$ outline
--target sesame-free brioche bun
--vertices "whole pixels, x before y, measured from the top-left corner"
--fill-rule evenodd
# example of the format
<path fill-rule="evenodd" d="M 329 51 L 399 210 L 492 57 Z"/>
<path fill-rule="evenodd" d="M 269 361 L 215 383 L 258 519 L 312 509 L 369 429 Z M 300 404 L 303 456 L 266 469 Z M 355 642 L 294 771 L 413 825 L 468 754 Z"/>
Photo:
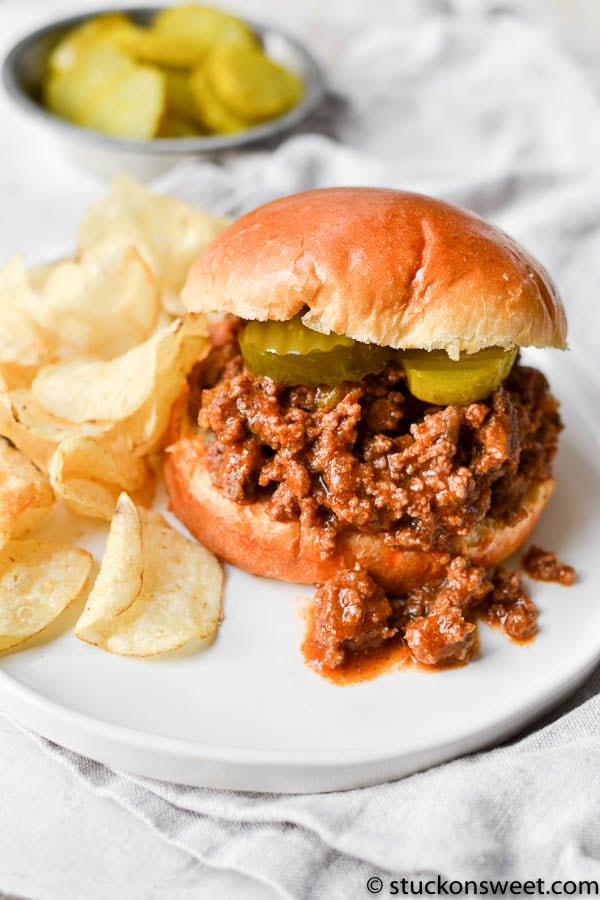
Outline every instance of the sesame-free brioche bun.
<path fill-rule="evenodd" d="M 372 188 L 337 188 L 307 191 L 273 201 L 238 219 L 206 247 L 192 267 L 182 295 L 188 311 L 231 313 L 249 320 L 288 320 L 305 307 L 304 324 L 318 331 L 340 333 L 359 341 L 404 349 L 444 349 L 455 359 L 460 351 L 472 353 L 489 346 L 547 346 L 566 348 L 566 317 L 556 287 L 543 267 L 506 234 L 464 209 L 416 193 Z"/>
<path fill-rule="evenodd" d="M 338 535 L 336 551 L 326 558 L 321 558 L 317 541 L 312 538 L 310 530 L 303 532 L 298 521 L 276 522 L 269 517 L 262 502 L 238 503 L 226 497 L 212 482 L 209 470 L 204 461 L 204 438 L 185 417 L 179 424 L 179 436 L 166 451 L 164 472 L 172 511 L 196 538 L 220 557 L 253 574 L 299 583 L 322 583 L 343 568 L 359 563 L 390 593 L 402 595 L 442 575 L 449 556 L 443 552 L 391 547 L 382 533 L 362 532 L 352 528 Z M 531 485 L 524 502 L 525 516 L 514 525 L 501 525 L 489 518 L 484 520 L 465 538 L 459 538 L 455 550 L 487 568 L 502 562 L 528 538 L 554 488 L 554 480 L 549 478 Z"/>

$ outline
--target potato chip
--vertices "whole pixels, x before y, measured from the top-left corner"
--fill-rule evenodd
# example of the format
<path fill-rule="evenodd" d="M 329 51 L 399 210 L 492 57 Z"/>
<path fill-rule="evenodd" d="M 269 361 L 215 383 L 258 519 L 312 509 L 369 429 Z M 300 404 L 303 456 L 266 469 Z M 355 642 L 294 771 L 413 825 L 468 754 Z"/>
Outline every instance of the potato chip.
<path fill-rule="evenodd" d="M 203 317 L 190 315 L 183 320 L 179 319 L 127 353 L 110 361 L 79 360 L 63 362 L 41 369 L 32 386 L 32 396 L 50 415 L 68 422 L 84 424 L 120 423 L 127 434 L 131 448 L 140 456 L 156 450 L 168 425 L 171 408 L 182 388 L 187 374 L 206 346 L 206 325 Z"/>
<path fill-rule="evenodd" d="M 110 520 L 113 515 L 117 498 L 122 490 L 130 491 L 142 505 L 150 505 L 155 487 L 155 476 L 152 469 L 144 459 L 134 455 L 134 448 L 126 429 L 122 430 L 110 422 L 71 423 L 58 419 L 45 411 L 27 390 L 7 391 L 0 381 L 0 434 L 4 434 L 39 467 L 50 475 L 50 480 L 57 495 L 74 511 L 80 514 Z"/>
<path fill-rule="evenodd" d="M 84 634 L 90 629 L 114 629 L 114 620 L 131 607 L 142 591 L 144 562 L 142 539 L 142 526 L 139 513 L 136 506 L 126 494 L 122 494 L 119 499 L 111 523 L 101 567 L 84 611 L 78 621 L 76 629 Z"/>
<path fill-rule="evenodd" d="M 55 492 L 73 512 L 81 515 L 112 520 L 119 495 L 124 490 L 134 494 L 150 487 L 147 493 L 150 500 L 154 483 L 153 473 L 146 462 L 134 456 L 129 449 L 123 449 L 121 453 L 92 437 L 75 435 L 65 439 L 59 444 L 50 461 L 49 468 L 50 483 Z"/>
<path fill-rule="evenodd" d="M 192 262 L 203 247 L 227 226 L 228 220 L 195 209 L 172 197 L 154 194 L 144 186 L 124 176 L 117 176 L 113 181 L 111 193 L 87 211 L 80 226 L 78 243 L 81 250 L 109 243 L 134 246 L 153 271 L 157 280 L 163 305 L 169 312 L 178 315 L 182 310 L 178 297 Z"/>
<path fill-rule="evenodd" d="M 92 558 L 86 551 L 63 544 L 31 540 L 9 542 L 0 553 L 0 652 L 19 645 L 51 624 L 84 590 L 91 570 Z"/>
<path fill-rule="evenodd" d="M 17 254 L 0 269 L 0 307 L 7 305 L 33 312 L 37 306 L 37 295 L 30 282 L 29 276 L 22 254 Z"/>
<path fill-rule="evenodd" d="M 32 462 L 7 439 L 0 436 L 0 550 L 10 538 L 19 536 L 34 527 L 47 515 L 54 505 L 54 495 L 47 478 Z"/>
<path fill-rule="evenodd" d="M 39 467 L 47 471 L 53 454 L 62 440 L 73 435 L 83 435 L 97 438 L 112 431 L 112 423 L 96 423 L 74 424 L 56 418 L 43 409 L 32 396 L 29 389 L 8 390 L 6 383 L 0 375 L 0 433 L 8 438 Z"/>
<path fill-rule="evenodd" d="M 151 335 L 156 322 L 160 306 L 157 286 L 152 272 L 134 247 L 122 247 L 108 245 L 85 252 L 80 260 L 60 262 L 48 271 L 39 294 L 37 317 L 39 322 L 60 341 L 61 356 L 70 355 L 74 352 L 109 359 L 122 354 Z"/>
<path fill-rule="evenodd" d="M 4 375 L 10 387 L 29 384 L 38 367 L 56 358 L 56 350 L 53 338 L 41 326 L 35 319 L 33 314 L 37 306 L 37 295 L 30 284 L 22 256 L 16 256 L 0 270 L 0 373 Z"/>
<path fill-rule="evenodd" d="M 221 619 L 222 571 L 219 562 L 207 549 L 177 532 L 157 513 L 136 508 L 131 499 L 124 494 L 119 500 L 99 574 L 75 631 L 77 637 L 111 652 L 124 655 L 149 656 L 174 650 L 193 638 L 207 638 L 215 632 Z"/>
<path fill-rule="evenodd" d="M 0 304 L 0 370 L 10 387 L 18 387 L 30 384 L 38 368 L 43 364 L 55 358 L 49 347 L 47 336 L 44 332 L 25 310 Z"/>
<path fill-rule="evenodd" d="M 48 279 L 54 270 L 64 262 L 69 260 L 61 259 L 46 263 L 33 266 L 27 269 L 27 274 L 29 283 L 35 294 L 38 294 L 44 287 Z"/>

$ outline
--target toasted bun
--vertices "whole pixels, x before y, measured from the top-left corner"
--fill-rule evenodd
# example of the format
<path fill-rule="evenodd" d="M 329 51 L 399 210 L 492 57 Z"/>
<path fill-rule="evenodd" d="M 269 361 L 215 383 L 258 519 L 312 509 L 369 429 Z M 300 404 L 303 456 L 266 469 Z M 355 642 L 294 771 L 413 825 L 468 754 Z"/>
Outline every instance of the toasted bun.
<path fill-rule="evenodd" d="M 455 359 L 460 351 L 472 353 L 489 346 L 566 346 L 566 318 L 557 290 L 546 270 L 511 238 L 470 212 L 419 194 L 371 188 L 339 188 L 309 191 L 276 200 L 238 219 L 204 250 L 191 269 L 182 297 L 189 311 L 224 311 L 251 320 L 288 320 L 305 307 L 304 324 L 318 331 L 343 334 L 360 341 L 398 348 L 444 349 Z"/>
<path fill-rule="evenodd" d="M 277 522 L 268 517 L 261 502 L 239 504 L 227 498 L 213 485 L 204 461 L 204 443 L 201 436 L 188 433 L 181 436 L 167 451 L 165 458 L 165 478 L 173 512 L 197 539 L 219 556 L 253 574 L 299 583 L 320 583 L 334 575 L 342 567 L 350 567 L 358 561 L 389 592 L 401 595 L 442 574 L 449 557 L 445 553 L 393 548 L 386 543 L 382 534 L 365 534 L 352 529 L 339 535 L 336 552 L 324 559 L 320 557 L 318 545 L 302 532 L 298 522 Z M 490 520 L 484 520 L 457 550 L 487 568 L 505 559 L 527 539 L 554 487 L 554 479 L 548 479 L 535 485 L 530 491 L 525 506 L 527 515 L 513 526 L 500 526 Z"/>

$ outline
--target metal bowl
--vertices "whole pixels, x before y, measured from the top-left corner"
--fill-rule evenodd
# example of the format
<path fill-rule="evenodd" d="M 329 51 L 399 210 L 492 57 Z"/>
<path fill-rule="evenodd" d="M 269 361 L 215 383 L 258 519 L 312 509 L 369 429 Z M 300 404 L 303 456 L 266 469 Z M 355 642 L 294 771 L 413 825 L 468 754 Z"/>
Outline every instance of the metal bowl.
<path fill-rule="evenodd" d="M 303 78 L 306 92 L 300 102 L 283 115 L 239 133 L 228 135 L 141 140 L 118 138 L 75 125 L 49 112 L 41 103 L 41 87 L 48 56 L 53 48 L 69 30 L 87 20 L 106 11 L 106 9 L 62 19 L 38 29 L 19 41 L 6 56 L 2 70 L 3 81 L 8 94 L 19 107 L 60 138 L 76 161 L 103 175 L 111 174 L 115 169 L 126 170 L 142 178 L 150 178 L 191 154 L 217 158 L 227 151 L 239 150 L 260 142 L 269 141 L 282 136 L 296 127 L 315 111 L 325 95 L 325 84 L 321 68 L 304 46 L 279 29 L 251 21 L 246 22 L 261 41 L 268 55 L 291 69 Z M 123 10 L 135 24 L 149 25 L 153 17 L 162 7 L 127 8 Z"/>

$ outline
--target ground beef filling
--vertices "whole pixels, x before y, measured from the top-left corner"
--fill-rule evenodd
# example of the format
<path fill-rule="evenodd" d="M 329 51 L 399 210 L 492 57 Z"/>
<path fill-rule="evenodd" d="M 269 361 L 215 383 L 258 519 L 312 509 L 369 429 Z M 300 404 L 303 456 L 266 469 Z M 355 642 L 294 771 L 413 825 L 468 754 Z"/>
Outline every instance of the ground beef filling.
<path fill-rule="evenodd" d="M 241 503 L 263 498 L 268 515 L 276 521 L 299 520 L 303 529 L 310 529 L 325 558 L 332 551 L 337 533 L 346 527 L 384 533 L 389 542 L 401 547 L 453 550 L 453 542 L 490 514 L 503 523 L 517 521 L 522 515 L 522 499 L 530 483 L 549 477 L 561 426 L 556 403 L 541 372 L 515 364 L 509 378 L 484 401 L 462 406 L 431 407 L 409 395 L 402 370 L 394 365 L 357 383 L 344 383 L 332 389 L 282 386 L 265 377 L 254 377 L 244 367 L 237 338 L 242 322 L 230 318 L 213 330 L 213 349 L 195 368 L 190 378 L 192 414 L 214 437 L 206 447 L 213 480 L 228 498 Z"/>
<path fill-rule="evenodd" d="M 499 566 L 495 571 L 492 582 L 492 589 L 481 611 L 481 618 L 489 624 L 500 626 L 505 633 L 514 640 L 523 641 L 531 638 L 537 633 L 537 622 L 538 612 L 534 602 L 530 599 L 520 574 L 515 571 L 511 571 Z"/>
<path fill-rule="evenodd" d="M 533 579 L 560 583 L 565 586 L 570 586 L 575 582 L 576 576 L 575 570 L 572 566 L 562 563 L 553 552 L 544 550 L 536 545 L 532 545 L 523 558 L 523 566 L 528 575 Z"/>
<path fill-rule="evenodd" d="M 318 667 L 336 668 L 344 664 L 348 656 L 354 653 L 375 649 L 395 635 L 399 629 L 391 625 L 392 607 L 383 590 L 364 570 L 357 567 L 352 570 L 342 570 L 317 589 L 308 638 L 312 646 L 318 648 L 315 657 Z"/>
<path fill-rule="evenodd" d="M 402 638 L 415 661 L 423 665 L 438 667 L 467 663 L 476 645 L 476 619 L 481 616 L 488 624 L 498 626 L 512 639 L 522 641 L 533 637 L 537 630 L 537 608 L 528 595 L 519 573 L 498 567 L 489 580 L 483 568 L 458 555 L 450 561 L 443 579 L 413 591 L 407 597 L 387 599 L 382 589 L 359 567 L 341 571 L 317 589 L 307 642 L 312 647 L 311 662 L 316 668 L 331 669 L 341 667 L 359 651 L 374 650 L 395 636 Z"/>

